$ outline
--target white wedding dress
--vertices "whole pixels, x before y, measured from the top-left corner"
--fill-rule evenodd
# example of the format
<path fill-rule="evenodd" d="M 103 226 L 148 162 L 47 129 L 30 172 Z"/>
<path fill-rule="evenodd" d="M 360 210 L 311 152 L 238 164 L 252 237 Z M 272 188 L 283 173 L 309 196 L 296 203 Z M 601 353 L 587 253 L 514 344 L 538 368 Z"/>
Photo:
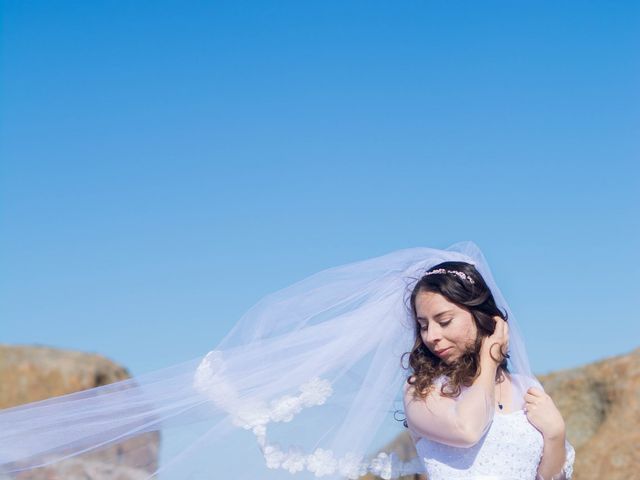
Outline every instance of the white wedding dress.
<path fill-rule="evenodd" d="M 543 436 L 529 421 L 523 409 L 524 401 L 518 402 L 522 389 L 518 375 L 512 375 L 513 387 L 513 403 L 518 409 L 506 414 L 495 411 L 489 428 L 476 444 L 467 448 L 444 444 L 419 435 L 410 428 L 410 432 L 415 444 L 418 455 L 424 465 L 425 472 L 430 480 L 535 480 L 543 449 Z M 564 444 L 567 452 L 563 479 L 571 479 L 575 457 L 575 451 L 568 441 Z"/>

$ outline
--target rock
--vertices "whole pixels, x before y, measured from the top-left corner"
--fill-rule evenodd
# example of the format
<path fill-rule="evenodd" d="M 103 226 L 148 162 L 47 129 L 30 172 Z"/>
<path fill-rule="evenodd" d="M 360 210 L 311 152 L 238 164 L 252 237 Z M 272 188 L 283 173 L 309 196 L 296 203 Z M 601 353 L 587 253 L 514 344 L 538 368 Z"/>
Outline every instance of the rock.
<path fill-rule="evenodd" d="M 558 371 L 538 378 L 562 414 L 567 427 L 567 437 L 576 449 L 576 462 L 574 468 L 574 480 L 592 480 L 605 478 L 609 480 L 640 478 L 638 471 L 640 466 L 640 348 L 626 355 L 617 356 L 574 369 Z"/>
<path fill-rule="evenodd" d="M 112 383 L 119 380 L 130 378 L 129 372 L 124 368 L 99 355 L 58 349 L 42 346 L 12 346 L 0 344 L 0 384 L 11 387 L 0 390 L 0 409 L 9 407 Z"/>
<path fill-rule="evenodd" d="M 4 387 L 0 391 L 0 408 L 5 408 L 113 383 L 131 377 L 126 369 L 99 355 L 57 349 L 41 346 L 20 346 L 0 345 L 0 384 Z M 58 462 L 52 465 L 14 475 L 10 478 L 22 480 L 99 480 L 103 479 L 124 480 L 138 480 L 147 478 L 149 473 L 157 470 L 160 441 L 159 432 L 150 432 L 84 454 L 75 458 Z"/>

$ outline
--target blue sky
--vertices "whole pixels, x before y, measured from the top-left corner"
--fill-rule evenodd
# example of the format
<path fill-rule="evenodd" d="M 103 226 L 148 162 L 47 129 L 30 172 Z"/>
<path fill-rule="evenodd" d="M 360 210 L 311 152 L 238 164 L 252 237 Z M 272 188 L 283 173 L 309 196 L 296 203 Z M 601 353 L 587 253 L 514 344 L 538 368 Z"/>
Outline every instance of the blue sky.
<path fill-rule="evenodd" d="M 0 343 L 41 344 L 104 354 L 137 374 L 201 355 L 212 349 L 243 313 L 264 295 L 325 268 L 413 246 L 444 247 L 461 240 L 474 240 L 482 249 L 527 338 L 533 369 L 538 373 L 572 367 L 629 351 L 639 344 L 637 275 L 639 236 L 640 6 L 637 2 L 381 2 L 377 1 L 179 2 L 34 2 L 2 2 L 0 217 Z"/>

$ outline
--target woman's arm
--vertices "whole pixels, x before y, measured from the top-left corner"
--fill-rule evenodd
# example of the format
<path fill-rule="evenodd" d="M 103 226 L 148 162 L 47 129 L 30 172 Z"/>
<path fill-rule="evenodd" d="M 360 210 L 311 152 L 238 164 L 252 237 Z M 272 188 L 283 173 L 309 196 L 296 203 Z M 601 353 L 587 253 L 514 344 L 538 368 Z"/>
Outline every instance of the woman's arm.
<path fill-rule="evenodd" d="M 404 403 L 407 422 L 416 433 L 437 442 L 457 447 L 471 447 L 479 441 L 489 428 L 495 412 L 495 377 L 501 356 L 497 347 L 493 349 L 493 358 L 490 350 L 491 346 L 503 346 L 508 344 L 508 328 L 506 322 L 498 317 L 494 334 L 483 339 L 480 355 L 480 373 L 471 386 L 463 390 L 458 398 L 440 396 L 440 385 L 436 384 L 425 400 L 413 399 L 413 387 L 405 382 L 404 391 Z"/>
<path fill-rule="evenodd" d="M 574 448 L 566 441 L 566 428 L 562 416 L 550 396 L 540 389 L 533 387 L 528 389 L 525 397 L 527 417 L 532 424 L 541 432 L 544 442 L 543 453 L 538 467 L 536 480 L 569 480 L 572 474 L 575 455 Z"/>
<path fill-rule="evenodd" d="M 462 392 L 458 398 L 448 398 L 440 395 L 440 384 L 436 384 L 425 400 L 413 398 L 413 386 L 405 382 L 404 397 L 405 414 L 410 427 L 420 435 L 437 442 L 457 447 L 470 447 L 476 444 L 491 424 L 495 410 L 495 389 L 494 384 L 497 367 L 487 364 L 482 366 L 482 372 L 472 385 Z"/>
<path fill-rule="evenodd" d="M 566 439 L 563 431 L 558 437 L 544 437 L 544 444 L 542 457 L 538 467 L 536 480 L 565 480 L 564 469 L 565 462 L 567 455 L 565 444 Z"/>

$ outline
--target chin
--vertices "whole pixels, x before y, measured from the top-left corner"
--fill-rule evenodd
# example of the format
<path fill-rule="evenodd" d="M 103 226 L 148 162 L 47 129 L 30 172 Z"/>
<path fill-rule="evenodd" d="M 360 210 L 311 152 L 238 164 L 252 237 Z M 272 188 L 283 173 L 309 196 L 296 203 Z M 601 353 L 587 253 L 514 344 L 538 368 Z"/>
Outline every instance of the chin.
<path fill-rule="evenodd" d="M 451 365 L 457 363 L 460 359 L 461 358 L 457 356 L 452 358 L 451 357 L 443 361 L 448 365 Z"/>

